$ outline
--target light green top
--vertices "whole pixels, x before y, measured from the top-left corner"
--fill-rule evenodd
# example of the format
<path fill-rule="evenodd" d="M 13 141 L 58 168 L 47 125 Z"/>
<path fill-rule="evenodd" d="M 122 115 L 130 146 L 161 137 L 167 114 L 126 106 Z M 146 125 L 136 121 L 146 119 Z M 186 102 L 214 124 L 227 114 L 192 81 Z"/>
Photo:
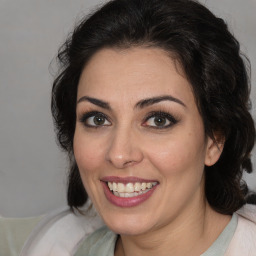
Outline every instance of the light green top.
<path fill-rule="evenodd" d="M 86 239 L 81 245 L 75 256 L 93 256 L 97 255 L 104 256 L 114 256 L 115 245 L 118 236 L 110 230 L 105 226 L 97 230 Z M 238 217 L 236 213 L 234 213 L 229 223 L 217 239 L 206 252 L 205 252 L 200 256 L 223 256 L 225 252 L 228 247 L 237 227 Z"/>
<path fill-rule="evenodd" d="M 17 219 L 7 218 L 0 218 L 0 256 L 18 256 L 23 246 L 29 235 L 34 228 L 39 222 L 42 218 L 42 216 L 32 218 Z M 118 236 L 114 233 L 104 226 L 94 232 L 83 241 L 75 255 L 76 256 L 114 256 L 114 252 L 116 241 Z M 217 239 L 207 251 L 200 256 L 223 256 L 233 236 L 236 229 L 237 225 L 238 218 L 236 213 L 234 213 L 232 219 Z"/>
<path fill-rule="evenodd" d="M 0 255 L 3 256 L 18 256 L 23 246 L 29 235 L 34 228 L 42 218 L 42 216 L 38 216 L 40 217 L 26 218 L 4 218 L 0 217 Z"/>

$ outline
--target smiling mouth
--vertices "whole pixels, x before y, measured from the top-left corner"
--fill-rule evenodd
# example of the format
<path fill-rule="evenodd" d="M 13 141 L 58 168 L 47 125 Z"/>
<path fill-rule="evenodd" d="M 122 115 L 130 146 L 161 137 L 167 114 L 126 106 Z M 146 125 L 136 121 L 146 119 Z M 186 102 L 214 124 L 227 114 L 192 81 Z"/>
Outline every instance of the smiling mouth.
<path fill-rule="evenodd" d="M 111 181 L 107 182 L 106 183 L 109 189 L 112 193 L 113 194 L 118 197 L 128 198 L 131 197 L 135 197 L 146 193 L 152 189 L 152 188 L 158 184 L 158 182 L 137 182 L 133 183 L 131 182 L 124 184 L 125 183 L 115 182 L 109 182 Z"/>

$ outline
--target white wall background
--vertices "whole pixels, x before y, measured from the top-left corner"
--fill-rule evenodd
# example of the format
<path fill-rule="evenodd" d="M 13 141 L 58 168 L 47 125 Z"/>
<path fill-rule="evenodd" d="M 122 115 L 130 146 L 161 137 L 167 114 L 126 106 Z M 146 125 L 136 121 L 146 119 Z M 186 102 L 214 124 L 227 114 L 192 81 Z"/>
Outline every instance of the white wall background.
<path fill-rule="evenodd" d="M 66 204 L 66 180 L 67 166 L 64 154 L 56 146 L 50 110 L 50 98 L 51 84 L 53 79 L 48 69 L 49 64 L 56 54 L 59 47 L 73 26 L 75 21 L 94 6 L 103 1 L 95 0 L 0 0 L 0 215 L 14 217 L 32 216 L 45 213 Z M 256 0 L 202 0 L 213 12 L 222 17 L 229 23 L 234 33 L 240 41 L 244 52 L 250 57 L 252 66 L 252 82 L 253 116 L 256 121 L 256 20 L 255 16 L 256 6 Z M 256 190 L 256 173 L 246 178 L 250 187 Z M 254 150 L 253 161 L 256 169 L 256 154 Z"/>

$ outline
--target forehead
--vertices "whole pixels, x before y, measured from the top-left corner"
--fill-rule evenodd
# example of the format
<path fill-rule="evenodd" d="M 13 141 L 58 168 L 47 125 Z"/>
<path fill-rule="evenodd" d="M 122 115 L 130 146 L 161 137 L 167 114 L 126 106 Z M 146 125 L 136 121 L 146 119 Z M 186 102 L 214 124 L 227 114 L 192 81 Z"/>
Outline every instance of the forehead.
<path fill-rule="evenodd" d="M 140 100 L 143 96 L 144 98 L 157 96 L 165 94 L 170 94 L 175 97 L 178 97 L 185 101 L 191 100 L 193 96 L 190 84 L 186 78 L 179 63 L 170 57 L 164 50 L 157 48 L 152 48 L 134 47 L 127 49 L 102 49 L 96 53 L 85 67 L 80 78 L 78 89 L 78 98 L 86 95 L 101 98 L 106 98 L 110 101 L 116 102 L 114 101 L 130 98 L 134 100 Z"/>

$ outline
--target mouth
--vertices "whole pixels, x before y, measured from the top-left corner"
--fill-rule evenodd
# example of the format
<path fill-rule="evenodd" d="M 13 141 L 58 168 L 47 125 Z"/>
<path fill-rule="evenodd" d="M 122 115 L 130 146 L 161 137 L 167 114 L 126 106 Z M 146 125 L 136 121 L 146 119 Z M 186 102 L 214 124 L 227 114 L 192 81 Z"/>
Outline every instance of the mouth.
<path fill-rule="evenodd" d="M 135 177 L 119 178 L 121 177 L 106 177 L 101 180 L 106 198 L 113 204 L 120 207 L 129 207 L 136 206 L 140 204 L 152 196 L 159 182 L 156 181 L 140 179 Z"/>
<path fill-rule="evenodd" d="M 157 182 L 139 182 L 131 183 L 131 182 L 124 184 L 126 183 L 122 183 L 118 182 L 118 183 L 108 181 L 110 182 L 106 182 L 107 185 L 109 189 L 112 193 L 113 194 L 118 197 L 129 198 L 138 196 L 146 193 L 150 190 L 155 186 L 157 185 Z"/>

